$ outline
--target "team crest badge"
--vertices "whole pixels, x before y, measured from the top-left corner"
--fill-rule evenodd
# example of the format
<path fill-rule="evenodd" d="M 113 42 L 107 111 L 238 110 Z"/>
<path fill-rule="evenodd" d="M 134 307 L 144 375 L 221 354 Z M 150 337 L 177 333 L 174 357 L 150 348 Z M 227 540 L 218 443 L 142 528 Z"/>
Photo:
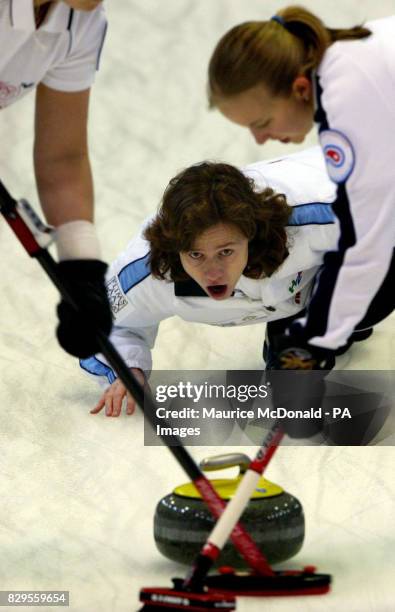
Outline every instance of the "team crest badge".
<path fill-rule="evenodd" d="M 6 82 L 0 81 L 0 107 L 2 108 L 6 106 L 18 98 L 21 92 L 21 86 L 15 86 L 11 84 Z"/>
<path fill-rule="evenodd" d="M 355 164 L 355 157 L 353 148 L 350 142 L 346 136 L 337 130 L 323 130 L 319 136 L 321 145 L 325 159 L 328 173 L 332 181 L 336 183 L 341 183 L 345 182 L 352 172 Z"/>

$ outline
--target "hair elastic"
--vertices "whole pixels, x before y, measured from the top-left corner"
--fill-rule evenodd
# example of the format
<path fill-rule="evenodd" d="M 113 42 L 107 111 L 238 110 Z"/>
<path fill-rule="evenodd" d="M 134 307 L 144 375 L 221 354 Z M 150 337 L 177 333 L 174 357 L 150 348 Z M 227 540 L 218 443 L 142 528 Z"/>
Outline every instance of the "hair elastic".
<path fill-rule="evenodd" d="M 281 25 L 285 27 L 285 20 L 280 16 L 276 15 L 270 18 L 271 21 L 274 21 Z"/>

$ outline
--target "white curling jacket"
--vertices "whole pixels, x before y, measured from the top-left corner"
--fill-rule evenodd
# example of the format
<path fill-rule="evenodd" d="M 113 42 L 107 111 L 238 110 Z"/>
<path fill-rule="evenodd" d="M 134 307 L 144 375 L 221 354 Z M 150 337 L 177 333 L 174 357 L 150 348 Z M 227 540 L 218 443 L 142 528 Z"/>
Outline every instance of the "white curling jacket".
<path fill-rule="evenodd" d="M 332 207 L 340 223 L 341 237 L 337 253 L 327 258 L 304 321 L 306 336 L 312 344 L 331 349 L 344 345 L 357 324 L 363 319 L 389 271 L 395 245 L 395 106 L 394 102 L 395 84 L 395 15 L 367 23 L 366 27 L 373 33 L 368 37 L 356 40 L 338 41 L 328 48 L 316 73 L 316 120 L 319 125 L 320 142 L 325 156 L 329 175 L 338 186 L 336 200 Z"/>
<path fill-rule="evenodd" d="M 0 0 L 0 109 L 7 107 L 26 95 L 41 83 L 52 89 L 68 92 L 82 91 L 91 87 L 98 67 L 107 27 L 107 23 L 102 3 L 91 11 L 84 11 L 71 8 L 64 2 L 53 2 L 43 23 L 36 29 L 33 0 Z"/>
<path fill-rule="evenodd" d="M 129 367 L 137 367 L 149 373 L 152 367 L 151 350 L 154 344 L 160 322 L 172 316 L 178 316 L 187 321 L 223 326 L 245 325 L 266 322 L 294 315 L 304 308 L 312 290 L 313 281 L 327 251 L 336 248 L 339 230 L 330 205 L 335 196 L 335 186 L 328 178 L 322 154 L 319 147 L 267 162 L 259 162 L 248 166 L 242 171 L 253 179 L 257 190 L 272 187 L 275 191 L 286 195 L 288 204 L 294 208 L 287 229 L 289 256 L 270 277 L 256 280 L 241 276 L 236 286 L 233 296 L 226 300 L 218 301 L 211 298 L 193 281 L 179 282 L 157 279 L 151 275 L 149 261 L 149 244 L 143 237 L 144 226 L 152 217 L 144 223 L 139 233 L 112 264 L 107 274 L 108 293 L 114 316 L 114 327 L 110 338 Z M 80 361 L 81 368 L 107 385 L 113 382 L 115 375 L 101 354 Z"/>

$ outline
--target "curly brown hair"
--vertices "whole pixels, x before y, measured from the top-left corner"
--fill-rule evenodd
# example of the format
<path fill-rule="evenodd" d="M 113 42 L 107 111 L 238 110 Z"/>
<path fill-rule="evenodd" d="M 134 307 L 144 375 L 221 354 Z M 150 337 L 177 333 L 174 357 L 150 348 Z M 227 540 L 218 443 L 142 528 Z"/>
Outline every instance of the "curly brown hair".
<path fill-rule="evenodd" d="M 254 191 L 254 181 L 246 176 L 239 170 L 231 165 L 206 161 L 187 168 L 172 179 L 166 189 L 157 215 L 144 231 L 144 236 L 150 244 L 150 262 L 152 275 L 161 279 L 168 278 L 168 272 L 173 281 L 186 280 L 190 278 L 182 266 L 179 253 L 191 250 L 197 237 L 211 227 L 219 223 L 230 224 L 237 227 L 248 240 L 248 262 L 243 274 L 250 278 L 257 279 L 270 275 L 278 268 L 288 255 L 285 227 L 292 210 L 287 204 L 285 196 L 274 192 L 270 187 L 260 192 Z"/>

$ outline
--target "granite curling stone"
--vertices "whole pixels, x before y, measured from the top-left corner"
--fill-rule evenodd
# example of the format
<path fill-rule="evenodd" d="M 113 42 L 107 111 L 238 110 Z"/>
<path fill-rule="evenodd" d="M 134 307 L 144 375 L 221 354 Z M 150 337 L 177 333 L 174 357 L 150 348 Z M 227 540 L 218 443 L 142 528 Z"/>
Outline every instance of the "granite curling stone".
<path fill-rule="evenodd" d="M 241 522 L 265 556 L 271 564 L 282 562 L 297 554 L 301 548 L 304 538 L 304 515 L 302 506 L 298 499 L 275 484 L 261 477 L 247 507 L 241 518 Z M 179 563 L 190 564 L 201 549 L 214 525 L 215 521 L 196 488 L 191 482 L 175 488 L 173 492 L 161 499 L 157 505 L 154 518 L 154 537 L 157 548 L 166 557 Z M 240 471 L 237 477 L 233 478 L 210 480 L 217 491 L 225 502 L 233 497 L 240 481 L 250 462 L 247 455 L 237 453 L 214 456 L 203 460 L 200 465 L 205 472 L 239 466 Z M 221 553 L 217 566 L 229 565 L 237 569 L 247 569 L 247 564 L 229 540 Z"/>

